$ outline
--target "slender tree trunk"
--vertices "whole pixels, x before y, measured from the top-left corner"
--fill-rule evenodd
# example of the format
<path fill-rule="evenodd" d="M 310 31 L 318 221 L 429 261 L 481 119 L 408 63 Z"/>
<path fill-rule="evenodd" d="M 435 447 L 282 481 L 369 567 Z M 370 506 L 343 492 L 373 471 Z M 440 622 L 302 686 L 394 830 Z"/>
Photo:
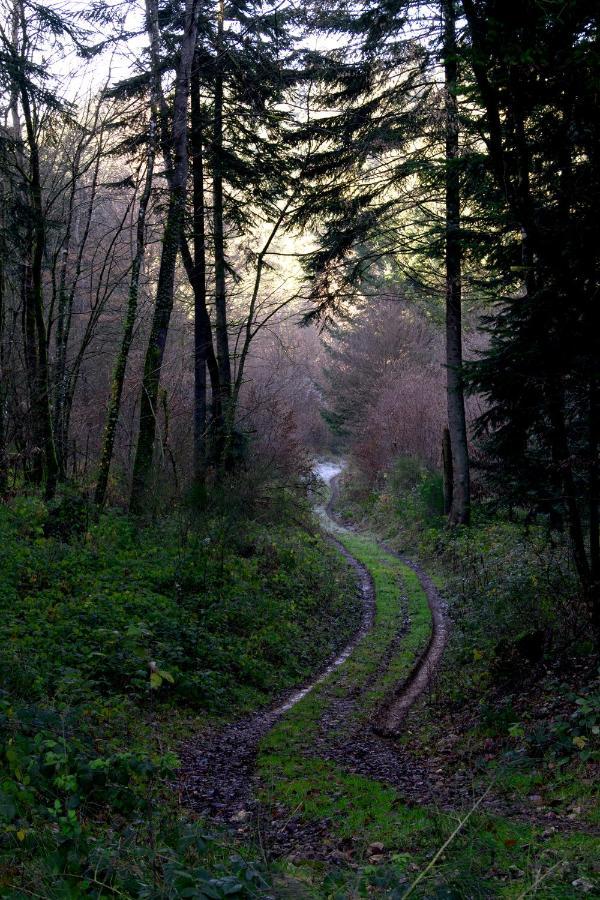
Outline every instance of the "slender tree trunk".
<path fill-rule="evenodd" d="M 56 333 L 55 339 L 56 357 L 56 363 L 54 377 L 54 427 L 57 440 L 57 452 L 60 477 L 65 478 L 65 449 L 62 435 L 64 398 L 66 389 L 66 366 L 68 341 L 67 324 L 67 315 L 69 304 L 69 293 L 66 285 L 72 228 L 78 179 L 77 178 L 82 147 L 80 143 L 75 154 L 72 169 L 72 182 L 69 198 L 65 240 L 59 276 Z"/>
<path fill-rule="evenodd" d="M 84 231 L 79 243 L 74 274 L 69 292 L 59 296 L 59 316 L 57 328 L 56 352 L 57 356 L 56 375 L 56 395 L 54 421 L 59 469 L 59 477 L 63 480 L 66 476 L 66 463 L 70 417 L 70 409 L 75 386 L 72 374 L 67 368 L 67 356 L 76 291 L 83 266 L 83 259 L 91 228 L 100 171 L 102 141 L 99 143 L 86 212 Z"/>
<path fill-rule="evenodd" d="M 168 172 L 169 192 L 168 212 L 163 237 L 155 308 L 145 360 L 140 406 L 140 419 L 137 448 L 134 463 L 131 502 L 132 512 L 142 513 L 149 486 L 156 430 L 157 403 L 161 372 L 173 303 L 176 261 L 183 234 L 188 166 L 187 139 L 187 120 L 191 70 L 196 42 L 198 0 L 186 0 L 185 27 L 177 70 L 173 107 L 172 139 L 173 157 L 172 169 Z M 156 0 L 147 0 L 148 29 L 154 42 L 158 13 Z M 159 78 L 160 68 L 154 51 L 152 63 L 155 78 Z"/>
<path fill-rule="evenodd" d="M 224 80 L 223 76 L 224 56 L 223 40 L 224 34 L 224 0 L 219 0 L 217 28 L 217 69 L 215 79 L 213 149 L 213 229 L 215 284 L 215 303 L 217 356 L 223 409 L 227 406 L 231 391 L 231 366 L 228 336 L 226 298 L 223 205 L 223 182 L 222 169 Z"/>
<path fill-rule="evenodd" d="M 190 140 L 192 160 L 193 194 L 193 257 L 184 234 L 181 244 L 181 255 L 189 281 L 194 293 L 194 358 L 195 362 L 194 397 L 194 471 L 196 477 L 200 469 L 202 479 L 206 461 L 206 429 L 207 425 L 206 366 L 210 376 L 212 399 L 212 416 L 214 420 L 220 421 L 220 384 L 218 364 L 213 345 L 212 326 L 207 307 L 204 174 L 204 138 L 200 91 L 200 76 L 198 55 L 196 53 L 191 74 L 191 119 Z"/>
<path fill-rule="evenodd" d="M 598 385 L 598 379 L 593 375 L 590 381 L 589 400 L 589 519 L 590 567 L 590 602 L 593 627 L 597 643 L 600 644 L 600 513 L 599 506 L 600 502 L 599 463 L 600 431 L 600 391 Z"/>
<path fill-rule="evenodd" d="M 453 492 L 449 520 L 451 524 L 470 524 L 470 476 L 462 368 L 461 252 L 460 227 L 460 182 L 458 165 L 459 147 L 459 130 L 457 100 L 457 74 L 456 13 L 454 0 L 442 0 L 444 23 L 444 46 L 446 138 L 446 349 L 448 419 L 453 467 Z"/>
<path fill-rule="evenodd" d="M 206 304 L 206 271 L 204 205 L 203 125 L 200 92 L 199 56 L 196 52 L 191 75 L 191 140 L 193 191 L 193 243 L 194 249 L 193 270 L 194 312 L 194 400 L 193 429 L 194 450 L 193 457 L 195 486 L 200 490 L 204 488 L 206 459 L 207 399 L 207 366 L 209 343 L 212 350 L 212 338 Z"/>
<path fill-rule="evenodd" d="M 138 439 L 134 463 L 131 505 L 132 512 L 141 513 L 144 508 L 151 473 L 156 432 L 157 404 L 161 372 L 173 303 L 174 280 L 177 255 L 184 218 L 185 189 L 180 186 L 171 190 L 166 223 L 164 230 L 154 313 L 145 360 L 140 405 L 140 418 Z"/>
<path fill-rule="evenodd" d="M 443 485 L 444 501 L 444 514 L 449 515 L 452 508 L 452 504 L 454 488 L 453 480 L 454 482 L 451 442 L 449 429 L 446 426 L 443 431 L 442 444 Z"/>
<path fill-rule="evenodd" d="M 43 447 L 45 467 L 45 497 L 50 500 L 55 494 L 58 470 L 50 407 L 48 361 L 45 319 L 44 315 L 42 269 L 45 245 L 45 223 L 42 196 L 38 144 L 27 88 L 22 84 L 20 94 L 29 149 L 30 163 L 30 194 L 33 223 L 33 243 L 31 273 L 31 292 L 28 302 L 30 302 L 35 323 L 37 351 L 37 377 L 35 387 L 34 408 Z"/>
<path fill-rule="evenodd" d="M 24 249 L 24 258 L 21 265 L 21 313 L 24 356 L 29 399 L 29 419 L 28 437 L 32 445 L 31 459 L 32 463 L 31 472 L 26 475 L 35 485 L 41 485 L 44 477 L 43 442 L 40 435 L 40 424 L 36 412 L 36 394 L 39 376 L 38 371 L 37 345 L 34 306 L 32 298 L 32 269 L 31 254 L 33 246 L 33 230 L 28 226 L 26 232 L 26 245 Z"/>
<path fill-rule="evenodd" d="M 66 383 L 62 421 L 62 427 L 66 436 L 70 434 L 70 422 L 77 388 L 86 353 L 94 336 L 96 327 L 104 310 L 111 293 L 105 281 L 105 276 L 110 270 L 113 258 L 113 250 L 130 216 L 130 211 L 135 204 L 136 192 L 132 192 L 132 198 L 125 208 L 118 226 L 114 230 L 109 244 L 103 256 L 103 260 L 97 275 L 97 284 L 94 301 L 90 304 L 90 311 L 83 334 L 76 353 L 70 363 Z M 75 448 L 73 448 L 73 463 L 75 463 Z M 129 269 L 133 270 L 133 259 Z"/>
<path fill-rule="evenodd" d="M 218 365 L 212 339 L 212 325 L 207 307 L 199 303 L 197 307 L 203 319 L 203 329 L 208 338 L 206 342 L 206 362 L 210 378 L 212 397 L 212 418 L 217 420 L 220 414 L 219 400 L 220 394 Z M 195 273 L 194 260 L 187 241 L 183 235 L 181 245 L 181 257 L 190 284 L 194 289 L 194 281 Z"/>
<path fill-rule="evenodd" d="M 105 501 L 109 474 L 113 453 L 128 358 L 132 342 L 137 311 L 139 292 L 139 282 L 145 249 L 145 231 L 147 211 L 150 203 L 156 150 L 156 122 L 153 115 L 150 123 L 145 181 L 138 208 L 136 236 L 136 246 L 131 275 L 127 308 L 120 348 L 112 376 L 111 393 L 106 418 L 97 483 L 94 498 L 96 504 L 103 506 Z"/>
<path fill-rule="evenodd" d="M 40 486 L 44 476 L 44 463 L 39 421 L 35 411 L 36 386 L 38 382 L 38 369 L 35 318 L 32 296 L 32 255 L 34 240 L 31 221 L 27 221 L 22 251 L 20 288 L 21 300 L 21 328 L 29 404 L 29 421 L 23 433 L 26 437 L 23 455 L 23 467 L 24 477 Z M 15 145 L 15 151 L 20 171 L 24 173 L 27 165 L 18 106 L 21 89 L 20 78 L 16 77 L 11 86 L 9 107 L 10 107 Z M 15 53 L 20 44 L 20 31 L 23 13 L 22 4 L 16 1 L 12 11 L 12 45 L 15 50 L 14 66 L 17 73 L 23 60 Z M 28 183 L 24 179 L 19 188 L 20 200 L 24 208 L 31 203 Z M 32 461 L 31 472 L 26 468 L 29 455 Z"/>

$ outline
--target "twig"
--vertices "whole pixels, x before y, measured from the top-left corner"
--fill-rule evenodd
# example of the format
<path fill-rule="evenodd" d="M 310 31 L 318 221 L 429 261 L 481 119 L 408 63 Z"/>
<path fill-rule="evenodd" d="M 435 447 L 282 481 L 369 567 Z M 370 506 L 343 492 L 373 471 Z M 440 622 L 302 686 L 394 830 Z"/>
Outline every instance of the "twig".
<path fill-rule="evenodd" d="M 534 890 L 536 890 L 539 885 L 556 870 L 565 864 L 565 860 L 561 860 L 552 866 L 543 874 L 539 874 L 535 881 L 520 894 L 518 896 L 515 900 L 521 900 Z"/>
<path fill-rule="evenodd" d="M 457 826 L 448 838 L 440 848 L 429 863 L 410 886 L 407 892 L 403 895 L 405 898 L 409 896 L 413 893 L 417 886 L 434 866 L 447 848 L 459 833 L 490 791 L 493 783 L 492 782 L 463 819 L 459 822 Z"/>

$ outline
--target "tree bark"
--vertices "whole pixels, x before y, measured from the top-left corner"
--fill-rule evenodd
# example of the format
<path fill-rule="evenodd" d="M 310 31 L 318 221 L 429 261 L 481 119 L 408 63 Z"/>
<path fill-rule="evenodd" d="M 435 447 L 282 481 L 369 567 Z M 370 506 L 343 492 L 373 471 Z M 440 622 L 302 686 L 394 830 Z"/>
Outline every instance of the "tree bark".
<path fill-rule="evenodd" d="M 206 269 L 204 207 L 203 125 L 200 92 L 199 56 L 196 52 L 191 74 L 191 141 L 193 192 L 193 245 L 194 249 L 192 286 L 194 294 L 194 396 L 193 431 L 194 449 L 193 458 L 195 487 L 200 491 L 204 489 L 206 461 L 207 398 L 207 380 L 206 376 L 209 347 L 212 351 L 212 337 L 209 318 L 206 306 Z"/>
<path fill-rule="evenodd" d="M 219 0 L 217 27 L 217 68 L 215 78 L 213 136 L 213 235 L 214 249 L 216 338 L 222 405 L 225 410 L 231 391 L 231 366 L 227 322 L 224 239 L 224 220 L 222 158 L 223 149 L 224 57 L 223 39 L 224 35 L 224 0 Z"/>
<path fill-rule="evenodd" d="M 212 325 L 206 304 L 203 308 L 201 303 L 197 305 L 204 320 L 203 329 L 208 338 L 206 342 L 206 362 L 210 378 L 212 397 L 212 419 L 219 417 L 219 376 L 217 359 L 214 350 L 212 336 Z M 194 288 L 194 260 L 187 241 L 183 235 L 181 245 L 181 257 L 190 285 Z"/>
<path fill-rule="evenodd" d="M 66 287 L 67 258 L 63 262 L 64 280 L 61 273 L 59 287 L 57 328 L 56 333 L 56 360 L 55 383 L 54 424 L 60 480 L 64 479 L 66 475 L 70 410 L 70 395 L 74 390 L 71 375 L 67 367 L 67 358 L 76 293 L 83 266 L 84 255 L 90 233 L 100 172 L 102 142 L 100 141 L 97 152 L 87 205 L 84 229 L 78 247 L 73 278 L 68 293 Z M 76 175 L 74 167 L 72 195 L 74 200 L 76 184 Z M 67 230 L 70 232 L 70 221 Z M 98 113 L 94 125 L 97 124 Z"/>
<path fill-rule="evenodd" d="M 172 138 L 172 167 L 167 173 L 169 188 L 169 203 L 163 238 L 155 307 L 145 361 L 141 393 L 139 433 L 134 464 L 130 510 L 138 514 L 143 511 L 151 474 L 156 428 L 156 418 L 159 384 L 173 302 L 176 261 L 183 234 L 188 166 L 187 139 L 187 119 L 191 69 L 196 43 L 198 0 L 186 0 L 184 32 L 177 69 L 173 107 Z M 148 29 L 151 34 L 153 77 L 160 80 L 160 70 L 155 41 L 158 18 L 157 0 L 147 0 Z"/>
<path fill-rule="evenodd" d="M 453 472 L 452 455 L 450 433 L 448 427 L 445 427 L 443 431 L 442 446 L 443 482 L 444 504 L 444 514 L 449 515 L 452 508 L 453 492 L 454 488 L 453 483 L 454 479 Z"/>
<path fill-rule="evenodd" d="M 31 260 L 31 289 L 27 297 L 28 308 L 35 322 L 37 367 L 34 389 L 33 408 L 43 447 L 45 470 L 45 498 L 50 499 L 54 496 L 56 489 L 58 470 L 50 407 L 48 362 L 43 293 L 43 276 L 42 272 L 45 244 L 45 220 L 43 207 L 39 152 L 36 130 L 24 73 L 20 71 L 20 94 L 29 151 L 30 201 L 33 224 L 32 232 L 33 244 Z"/>
<path fill-rule="evenodd" d="M 145 249 L 145 229 L 147 212 L 151 197 L 156 147 L 156 134 L 157 124 L 154 114 L 150 122 L 149 131 L 146 170 L 143 190 L 139 201 L 136 232 L 136 246 L 131 275 L 127 307 L 120 348 L 112 376 L 110 401 L 107 412 L 97 481 L 94 498 L 96 504 L 102 507 L 105 501 L 109 474 L 113 453 L 128 357 L 133 338 L 139 295 L 139 282 Z"/>
<path fill-rule="evenodd" d="M 29 404 L 28 426 L 25 430 L 26 438 L 24 443 L 23 466 L 24 478 L 40 486 L 44 479 L 43 440 L 40 435 L 40 423 L 35 409 L 36 387 L 38 383 L 38 368 L 35 317 L 32 299 L 32 258 L 34 239 L 31 215 L 25 223 L 25 234 L 20 262 L 21 274 L 20 286 L 21 300 L 21 326 L 25 367 Z M 21 122 L 18 105 L 22 90 L 26 88 L 22 71 L 23 63 L 20 34 L 25 25 L 23 8 L 20 0 L 15 0 L 11 13 L 11 45 L 13 55 L 14 77 L 11 85 L 9 105 L 15 142 L 15 149 L 19 170 L 25 174 L 27 163 L 25 157 Z M 24 208 L 31 204 L 30 185 L 25 176 L 19 187 L 20 200 Z M 32 460 L 31 471 L 27 469 L 28 455 Z"/>
<path fill-rule="evenodd" d="M 456 13 L 454 0 L 442 0 L 444 24 L 445 116 L 446 196 L 446 247 L 445 254 L 446 276 L 446 356 L 448 423 L 452 456 L 453 488 L 449 520 L 450 524 L 470 524 L 470 475 L 462 367 L 463 363 L 462 344 L 461 271 L 462 259 L 460 232 L 460 181 L 458 165 L 459 149 L 459 133 L 457 91 Z"/>
<path fill-rule="evenodd" d="M 39 376 L 38 371 L 38 365 L 36 331 L 34 308 L 32 297 L 32 265 L 31 256 L 33 245 L 33 234 L 32 229 L 28 223 L 26 231 L 26 237 L 27 245 L 24 249 L 24 256 L 21 266 L 21 310 L 24 356 L 29 398 L 29 411 L 30 425 L 28 431 L 28 437 L 32 442 L 32 464 L 31 473 L 27 475 L 35 485 L 41 485 L 44 477 L 43 442 L 40 438 L 40 424 L 36 412 L 36 394 Z"/>

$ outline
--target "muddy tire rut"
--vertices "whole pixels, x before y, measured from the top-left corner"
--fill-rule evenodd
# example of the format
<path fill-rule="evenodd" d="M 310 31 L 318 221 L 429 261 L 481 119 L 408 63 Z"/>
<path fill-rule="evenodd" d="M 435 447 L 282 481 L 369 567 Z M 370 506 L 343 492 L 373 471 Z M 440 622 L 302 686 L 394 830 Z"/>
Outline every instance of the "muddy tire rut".
<path fill-rule="evenodd" d="M 375 614 L 375 590 L 370 574 L 332 535 L 329 539 L 355 570 L 362 602 L 362 624 L 347 645 L 308 683 L 280 697 L 271 707 L 235 721 L 221 729 L 206 732 L 181 750 L 182 766 L 177 787 L 181 804 L 217 827 L 227 827 L 243 840 L 257 841 L 266 859 L 281 857 L 348 863 L 355 851 L 336 838 L 331 820 L 306 821 L 299 808 L 291 811 L 279 801 L 263 806 L 258 799 L 261 786 L 255 770 L 259 744 L 284 714 L 342 665 L 372 628 Z M 398 739 L 411 724 L 405 720 L 415 702 L 425 694 L 441 661 L 449 629 L 444 604 L 429 576 L 414 562 L 403 557 L 381 543 L 382 550 L 396 556 L 415 572 L 427 597 L 432 616 L 432 632 L 429 644 L 415 662 L 409 677 L 395 687 L 368 722 L 356 716 L 368 683 L 341 696 L 325 684 L 323 711 L 314 743 L 306 755 L 332 762 L 346 773 L 360 775 L 383 783 L 397 790 L 404 804 L 428 806 L 453 813 L 469 807 L 475 800 L 472 775 L 466 771 L 448 772 L 430 758 L 414 758 Z M 489 794 L 482 807 L 486 812 L 560 830 L 596 833 L 597 829 L 553 815 L 551 823 L 542 815 Z M 384 672 L 409 625 L 405 612 L 397 634 L 379 662 L 378 673 Z M 321 511 L 338 531 L 354 531 L 338 522 L 331 508 L 336 495 L 335 484 L 329 506 Z"/>
<path fill-rule="evenodd" d="M 391 737 L 400 733 L 404 720 L 410 709 L 427 689 L 435 673 L 441 662 L 448 635 L 448 621 L 443 600 L 431 579 L 418 564 L 398 553 L 383 542 L 378 542 L 380 547 L 388 554 L 397 558 L 416 574 L 427 599 L 432 618 L 432 632 L 429 642 L 415 662 L 407 679 L 399 683 L 383 702 L 373 718 L 372 724 L 379 735 Z M 325 510 L 329 519 L 335 524 L 336 528 L 345 531 L 355 531 L 352 526 L 343 524 L 334 511 L 339 491 L 339 474 L 332 477 L 330 481 L 331 494 Z M 390 650 L 397 650 L 410 623 L 406 617 L 404 624 L 399 631 L 393 646 Z M 378 674 L 384 667 L 385 661 L 383 659 Z"/>
<path fill-rule="evenodd" d="M 285 694 L 271 707 L 238 720 L 218 731 L 205 732 L 200 743 L 188 744 L 182 752 L 182 767 L 179 788 L 182 803 L 217 824 L 242 826 L 249 817 L 250 810 L 258 808 L 253 796 L 255 762 L 260 742 L 282 716 L 346 661 L 356 647 L 372 628 L 375 612 L 375 596 L 373 582 L 366 568 L 347 552 L 341 543 L 330 536 L 330 541 L 356 571 L 362 606 L 361 624 L 348 644 L 330 660 L 319 674 L 304 685 Z"/>
<path fill-rule="evenodd" d="M 329 826 L 327 821 L 307 823 L 283 808 L 262 809 L 256 798 L 257 790 L 255 767 L 259 744 L 282 716 L 344 663 L 372 628 L 375 614 L 375 590 L 369 571 L 334 537 L 329 539 L 355 570 L 362 603 L 362 617 L 360 627 L 349 642 L 310 682 L 283 696 L 271 707 L 238 720 L 219 730 L 204 733 L 200 740 L 187 744 L 182 751 L 182 766 L 178 787 L 181 803 L 216 825 L 229 827 L 242 834 L 253 832 L 270 856 L 300 851 L 307 857 L 331 857 L 331 848 L 327 849 Z M 371 723 L 349 732 L 344 729 L 368 685 L 363 685 L 355 696 L 333 701 L 323 714 L 320 731 L 311 755 L 332 760 L 348 771 L 367 775 L 389 783 L 411 793 L 410 786 L 423 789 L 428 780 L 426 774 L 415 771 L 414 762 L 408 763 L 394 747 L 389 737 L 398 732 L 409 709 L 426 689 L 442 655 L 446 629 L 442 603 L 434 586 L 417 565 L 403 559 L 418 575 L 430 605 L 434 624 L 432 638 L 421 658 L 417 660 L 409 678 L 389 695 Z M 379 673 L 386 669 L 393 652 L 397 650 L 409 625 L 406 611 L 399 630 L 378 669 Z M 325 512 L 337 530 L 350 531 L 334 521 L 331 500 Z M 428 792 L 424 798 L 417 790 L 419 800 L 432 800 Z"/>

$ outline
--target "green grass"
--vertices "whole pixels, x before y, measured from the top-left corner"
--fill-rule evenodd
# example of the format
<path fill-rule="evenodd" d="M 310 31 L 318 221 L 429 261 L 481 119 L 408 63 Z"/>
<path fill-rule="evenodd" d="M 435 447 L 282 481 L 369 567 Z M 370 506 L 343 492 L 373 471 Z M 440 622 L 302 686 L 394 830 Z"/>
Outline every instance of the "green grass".
<path fill-rule="evenodd" d="M 339 506 L 349 516 L 409 553 L 420 555 L 450 602 L 454 622 L 444 667 L 429 704 L 411 719 L 411 733 L 400 739 L 417 754 L 434 753 L 449 731 L 458 731 L 448 710 L 467 704 L 473 705 L 472 725 L 458 724 L 459 737 L 452 748 L 462 754 L 461 765 L 473 766 L 471 793 L 479 797 L 494 779 L 493 791 L 528 805 L 528 796 L 537 793 L 565 815 L 576 804 L 580 819 L 594 825 L 597 796 L 589 766 L 596 755 L 599 704 L 592 688 L 572 698 L 572 715 L 564 717 L 564 705 L 545 722 L 540 736 L 527 714 L 514 711 L 509 692 L 503 705 L 492 695 L 497 681 L 498 654 L 527 631 L 556 625 L 556 611 L 567 599 L 573 587 L 560 545 L 549 548 L 542 534 L 533 529 L 527 538 L 516 524 L 492 520 L 475 510 L 473 528 L 448 531 L 443 522 L 415 503 L 415 490 L 405 485 L 387 485 L 379 494 L 356 491 L 354 477 L 341 496 Z M 512 897 L 571 898 L 599 891 L 596 859 L 600 856 L 600 839 L 584 833 L 560 833 L 535 826 L 476 813 L 418 888 L 417 895 L 451 897 Z M 353 796 L 354 787 L 344 773 L 329 771 L 318 776 L 324 792 L 329 781 L 337 784 L 329 805 L 323 800 L 322 813 L 331 816 L 337 833 L 347 832 L 336 794 L 347 792 L 362 811 L 365 834 L 386 844 L 387 858 L 383 865 L 371 866 L 363 859 L 354 872 L 342 867 L 336 872 L 307 868 L 305 875 L 319 897 L 349 897 L 370 895 L 399 896 L 426 865 L 453 827 L 457 817 L 431 809 L 419 809 L 421 827 L 414 824 L 414 810 L 388 788 L 376 787 L 366 779 L 360 785 L 361 798 Z M 543 686 L 541 704 L 570 690 L 554 682 Z M 486 762 L 486 741 L 492 736 L 508 753 Z M 581 736 L 586 742 L 581 752 L 573 741 Z M 452 761 L 445 769 L 452 778 Z"/>
<path fill-rule="evenodd" d="M 310 754 L 323 711 L 337 698 L 349 697 L 361 685 L 372 682 L 351 714 L 349 727 L 356 727 L 376 709 L 392 685 L 405 678 L 429 638 L 432 620 L 417 576 L 393 556 L 384 552 L 370 535 L 335 530 L 335 537 L 370 570 L 375 585 L 377 608 L 374 626 L 346 663 L 285 716 L 262 743 L 258 761 L 265 804 L 284 804 L 290 813 L 308 820 L 329 820 L 334 843 L 352 847 L 354 866 L 302 863 L 280 867 L 302 884 L 306 896 L 343 898 L 373 895 L 400 896 L 457 826 L 459 815 L 407 804 L 394 788 L 369 778 L 344 772 L 338 765 Z M 475 813 L 417 889 L 418 896 L 519 898 L 525 891 L 535 890 L 538 897 L 559 900 L 580 895 L 570 882 L 580 877 L 589 885 L 594 880 L 594 861 L 600 849 L 599 839 L 582 834 L 541 836 L 542 829 L 521 822 Z M 378 664 L 403 620 L 402 604 L 406 603 L 411 625 L 386 670 L 378 672 Z M 385 846 L 385 859 L 379 864 L 369 864 L 368 847 L 375 841 Z M 515 777 L 515 787 L 526 791 L 529 781 Z M 475 796 L 486 788 L 474 780 L 472 788 Z"/>
<path fill-rule="evenodd" d="M 179 740 L 201 733 L 208 722 L 231 718 L 268 701 L 275 694 L 307 677 L 356 629 L 360 611 L 353 580 L 344 561 L 318 537 L 286 523 L 276 526 L 217 515 L 197 523 L 182 515 L 145 527 L 122 515 L 107 513 L 96 522 L 83 503 L 71 498 L 54 511 L 32 495 L 0 508 L 0 897 L 74 898 L 119 895 L 127 897 L 153 896 L 155 880 L 165 896 L 188 896 L 180 891 L 205 889 L 208 880 L 216 879 L 213 896 L 225 896 L 227 885 L 246 884 L 239 896 L 254 895 L 263 875 L 245 862 L 229 860 L 235 848 L 207 838 L 206 830 L 180 811 L 173 788 Z"/>
<path fill-rule="evenodd" d="M 285 757 L 288 751 L 305 746 L 306 738 L 314 734 L 329 698 L 348 696 L 366 684 L 371 685 L 362 695 L 348 724 L 356 725 L 373 713 L 391 688 L 408 675 L 413 667 L 415 657 L 428 643 L 431 631 L 431 617 L 426 598 L 413 572 L 396 558 L 380 549 L 374 541 L 364 536 L 335 534 L 352 554 L 368 567 L 374 581 L 376 596 L 376 610 L 373 628 L 356 648 L 348 660 L 323 683 L 319 685 L 299 704 L 291 710 L 265 740 L 263 748 L 273 751 L 282 747 Z M 380 661 L 386 655 L 405 619 L 405 607 L 409 618 L 408 632 L 384 671 L 378 672 Z"/>

